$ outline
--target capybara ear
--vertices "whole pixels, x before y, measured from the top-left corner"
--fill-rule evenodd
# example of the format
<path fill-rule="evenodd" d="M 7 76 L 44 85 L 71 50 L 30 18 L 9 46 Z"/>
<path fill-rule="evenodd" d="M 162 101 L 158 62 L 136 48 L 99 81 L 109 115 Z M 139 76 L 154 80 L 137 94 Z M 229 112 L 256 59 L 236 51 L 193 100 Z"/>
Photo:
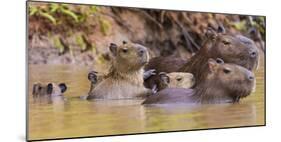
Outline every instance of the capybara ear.
<path fill-rule="evenodd" d="M 169 84 L 170 83 L 170 79 L 168 75 L 166 75 L 168 74 L 164 72 L 160 72 L 159 74 L 161 81 L 162 81 L 166 84 Z"/>
<path fill-rule="evenodd" d="M 47 94 L 52 94 L 53 88 L 52 82 L 51 84 L 50 82 L 47 86 Z"/>
<path fill-rule="evenodd" d="M 212 73 L 216 71 L 218 65 L 217 61 L 211 58 L 208 60 L 208 65 L 209 69 L 211 72 Z"/>
<path fill-rule="evenodd" d="M 37 83 L 33 85 L 32 95 L 33 94 L 34 96 L 37 92 L 38 93 L 40 85 L 41 84 Z"/>
<path fill-rule="evenodd" d="M 225 33 L 226 31 L 223 25 L 221 24 L 220 24 L 217 29 L 217 33 Z"/>
<path fill-rule="evenodd" d="M 61 90 L 61 93 L 64 93 L 67 89 L 67 87 L 65 83 L 60 83 L 59 86 Z"/>
<path fill-rule="evenodd" d="M 92 71 L 88 73 L 88 80 L 92 82 L 92 83 L 96 83 L 97 81 L 97 73 L 99 72 L 93 71 Z"/>
<path fill-rule="evenodd" d="M 117 55 L 117 45 L 113 43 L 111 43 L 109 47 L 112 54 L 115 56 Z"/>
<path fill-rule="evenodd" d="M 224 64 L 224 61 L 220 58 L 216 58 L 216 63 L 220 64 Z"/>
<path fill-rule="evenodd" d="M 208 27 L 206 33 L 205 34 L 208 39 L 215 39 L 217 36 L 217 32 L 210 27 Z"/>

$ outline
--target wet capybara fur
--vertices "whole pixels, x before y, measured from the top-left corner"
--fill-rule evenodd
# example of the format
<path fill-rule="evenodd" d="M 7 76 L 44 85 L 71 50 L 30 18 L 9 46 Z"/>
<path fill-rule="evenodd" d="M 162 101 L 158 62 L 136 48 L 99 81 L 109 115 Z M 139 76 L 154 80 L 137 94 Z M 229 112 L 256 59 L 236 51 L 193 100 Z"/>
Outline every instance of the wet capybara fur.
<path fill-rule="evenodd" d="M 172 88 L 167 88 L 160 91 L 154 95 L 149 96 L 142 104 L 170 104 L 181 103 L 185 104 L 208 103 L 232 103 L 239 102 L 240 99 L 248 96 L 251 92 L 255 83 L 255 78 L 253 73 L 249 70 L 241 66 L 234 64 L 225 63 L 220 59 L 215 60 L 210 58 L 207 62 L 207 66 L 202 74 L 204 81 L 199 81 L 197 85 L 194 89 Z"/>
<path fill-rule="evenodd" d="M 149 55 L 146 47 L 141 45 L 129 42 L 124 42 L 119 46 L 113 43 L 112 42 L 109 48 L 113 56 L 112 63 L 109 73 L 105 76 L 102 81 L 95 86 L 93 90 L 90 91 L 87 100 L 98 99 L 126 99 L 141 98 L 151 94 L 151 90 L 145 88 L 143 84 L 144 78 L 143 80 L 144 73 L 144 69 L 143 71 L 144 66 L 148 63 L 149 59 Z"/>
<path fill-rule="evenodd" d="M 90 82 L 90 88 L 88 94 L 90 94 L 97 85 L 99 83 L 103 80 L 104 80 L 105 76 L 95 71 L 90 71 L 88 74 L 88 79 Z M 154 71 L 156 70 L 153 69 L 145 71 L 143 75 L 143 79 L 145 80 L 150 77 L 157 74 L 154 73 L 156 72 Z"/>
<path fill-rule="evenodd" d="M 59 96 L 63 95 L 63 94 L 67 89 L 67 87 L 65 83 L 61 83 L 57 85 L 58 84 L 53 83 L 49 83 L 46 85 L 39 83 L 35 83 L 33 86 L 32 94 L 34 98 L 36 98 L 44 96 Z"/>
<path fill-rule="evenodd" d="M 187 60 L 179 58 L 167 57 L 156 57 L 151 59 L 148 64 L 145 68 L 145 70 L 152 69 L 156 69 L 157 73 L 162 72 L 168 72 L 166 73 L 175 72 L 188 72 L 192 73 L 195 77 L 196 81 L 202 79 L 201 73 L 205 71 L 207 66 L 208 66 L 207 62 L 209 58 L 219 58 L 223 59 L 227 63 L 231 63 L 239 65 L 244 67 L 252 71 L 256 69 L 258 65 L 259 57 L 258 50 L 254 42 L 250 39 L 244 36 L 240 35 L 235 35 L 227 34 L 221 25 L 216 31 L 210 28 L 207 30 L 206 35 L 207 38 L 202 47 L 194 56 Z M 155 75 L 145 81 L 145 86 L 149 88 L 153 86 L 155 80 L 159 79 L 159 75 Z M 195 86 L 198 84 L 196 82 Z"/>
<path fill-rule="evenodd" d="M 160 74 L 159 72 L 160 80 L 157 80 L 158 82 L 157 81 L 153 87 L 153 91 L 154 90 L 160 91 L 166 88 L 184 88 L 188 89 L 192 87 L 195 83 L 195 79 L 193 75 L 194 74 L 183 72 L 175 72 L 169 73 L 161 72 Z"/>

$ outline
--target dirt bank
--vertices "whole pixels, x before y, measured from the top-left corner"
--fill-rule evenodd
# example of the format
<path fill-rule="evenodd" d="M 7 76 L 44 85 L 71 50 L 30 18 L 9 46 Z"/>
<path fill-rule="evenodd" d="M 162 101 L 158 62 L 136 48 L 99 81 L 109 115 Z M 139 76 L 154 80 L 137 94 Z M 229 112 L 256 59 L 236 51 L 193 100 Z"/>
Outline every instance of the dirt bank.
<path fill-rule="evenodd" d="M 222 23 L 230 33 L 241 33 L 254 37 L 257 42 L 263 44 L 264 37 L 260 36 L 264 27 L 261 26 L 254 29 L 255 33 L 251 35 L 253 26 L 249 26 L 251 22 L 259 23 L 259 17 L 240 16 L 203 13 L 179 12 L 156 10 L 148 10 L 127 8 L 97 7 L 86 5 L 69 5 L 38 3 L 34 2 L 29 5 L 30 11 L 28 19 L 29 22 L 28 27 L 29 36 L 28 37 L 28 60 L 29 64 L 73 64 L 89 66 L 95 64 L 107 64 L 110 59 L 108 52 L 108 47 L 111 42 L 120 44 L 123 40 L 135 42 L 145 45 L 149 48 L 151 56 L 161 56 L 175 55 L 185 58 L 198 51 L 204 39 L 204 32 L 208 26 L 215 27 Z"/>

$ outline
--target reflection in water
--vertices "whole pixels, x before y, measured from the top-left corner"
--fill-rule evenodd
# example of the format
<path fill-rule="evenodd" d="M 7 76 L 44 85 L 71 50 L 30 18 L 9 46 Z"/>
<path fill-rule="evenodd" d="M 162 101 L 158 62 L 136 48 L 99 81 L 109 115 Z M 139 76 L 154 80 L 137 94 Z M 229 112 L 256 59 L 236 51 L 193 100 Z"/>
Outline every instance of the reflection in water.
<path fill-rule="evenodd" d="M 145 106 L 140 105 L 141 100 L 119 100 L 112 101 L 106 100 L 88 101 L 79 99 L 79 97 L 87 94 L 90 85 L 87 79 L 87 74 L 89 70 L 86 68 L 79 68 L 71 66 L 62 66 L 30 65 L 29 70 L 29 135 L 29 139 L 36 139 L 59 138 L 70 137 L 93 136 L 118 134 L 139 133 L 161 131 L 184 130 L 208 128 L 227 127 L 251 125 L 264 125 L 264 81 L 263 70 L 262 66 L 256 74 L 257 80 L 256 90 L 251 96 L 244 99 L 238 104 L 215 104 L 191 106 L 187 105 L 175 105 L 159 106 L 155 105 Z M 43 98 L 39 100 L 34 100 L 31 95 L 32 85 L 36 82 L 40 82 L 44 83 L 51 82 L 66 82 L 68 89 L 65 94 L 65 98 L 61 97 L 51 98 Z"/>

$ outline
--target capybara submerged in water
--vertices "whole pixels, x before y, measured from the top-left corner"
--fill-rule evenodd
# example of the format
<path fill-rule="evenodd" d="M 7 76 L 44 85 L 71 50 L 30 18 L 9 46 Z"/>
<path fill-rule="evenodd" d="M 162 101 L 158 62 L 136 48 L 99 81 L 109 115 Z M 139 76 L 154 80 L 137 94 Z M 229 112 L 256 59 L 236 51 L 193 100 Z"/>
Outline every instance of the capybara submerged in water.
<path fill-rule="evenodd" d="M 174 88 L 170 88 L 164 89 L 156 94 L 148 97 L 142 104 L 170 104 L 181 103 L 186 104 L 207 103 L 230 103 L 239 102 L 240 99 L 246 97 L 250 94 L 255 83 L 255 78 L 253 73 L 247 69 L 243 67 L 238 65 L 225 63 L 220 59 L 215 60 L 210 58 L 208 61 L 208 65 L 203 74 L 204 81 L 198 82 L 198 85 L 193 89 Z"/>
<path fill-rule="evenodd" d="M 183 88 L 188 89 L 192 87 L 195 83 L 195 79 L 193 75 L 194 74 L 182 72 L 175 72 L 169 73 L 161 72 L 160 74 L 159 72 L 160 80 L 157 80 L 157 81 L 153 87 L 152 91 L 153 90 L 157 90 L 158 91 L 162 90 L 166 88 Z"/>
<path fill-rule="evenodd" d="M 94 88 L 89 94 L 87 98 L 88 100 L 95 99 L 126 99 L 141 98 L 151 94 L 151 90 L 144 87 L 143 82 L 144 71 L 143 68 L 145 64 L 147 64 L 149 57 L 147 49 L 143 46 L 138 44 L 128 42 L 123 42 L 123 44 L 119 46 L 112 43 L 109 48 L 113 56 L 112 65 L 109 74 L 107 74 L 101 82 L 97 84 Z"/>
<path fill-rule="evenodd" d="M 32 94 L 34 98 L 36 98 L 46 96 L 62 96 L 63 94 L 67 89 L 67 87 L 65 83 L 61 83 L 57 85 L 58 84 L 53 83 L 49 83 L 46 85 L 44 85 L 40 83 L 35 83 L 33 86 Z"/>
<path fill-rule="evenodd" d="M 93 90 L 97 85 L 99 83 L 103 80 L 104 80 L 104 79 L 106 76 L 95 71 L 90 71 L 88 74 L 88 80 L 89 80 L 91 84 L 90 85 L 90 89 L 88 94 L 92 92 Z M 155 72 L 155 70 L 154 69 L 150 69 L 150 70 L 144 72 L 143 77 L 144 81 L 145 80 L 150 77 L 154 75 L 156 75 Z M 186 74 L 188 74 L 187 72 Z"/>
<path fill-rule="evenodd" d="M 166 73 L 175 72 L 188 72 L 192 73 L 195 77 L 196 81 L 202 79 L 201 75 L 204 71 L 208 65 L 207 62 L 209 58 L 220 58 L 225 61 L 223 62 L 236 64 L 244 67 L 252 71 L 256 69 L 258 65 L 259 57 L 258 50 L 256 46 L 252 40 L 244 36 L 240 35 L 233 35 L 225 33 L 223 27 L 219 27 L 217 31 L 210 28 L 207 30 L 206 35 L 207 38 L 202 47 L 194 56 L 187 60 L 179 58 L 165 57 L 156 57 L 151 59 L 148 64 L 145 68 L 145 70 L 152 69 L 156 69 L 157 73 L 162 72 L 168 72 Z M 145 81 L 145 86 L 151 89 L 155 79 L 156 80 L 160 78 L 158 75 L 153 76 Z M 196 82 L 195 86 L 198 84 Z"/>

